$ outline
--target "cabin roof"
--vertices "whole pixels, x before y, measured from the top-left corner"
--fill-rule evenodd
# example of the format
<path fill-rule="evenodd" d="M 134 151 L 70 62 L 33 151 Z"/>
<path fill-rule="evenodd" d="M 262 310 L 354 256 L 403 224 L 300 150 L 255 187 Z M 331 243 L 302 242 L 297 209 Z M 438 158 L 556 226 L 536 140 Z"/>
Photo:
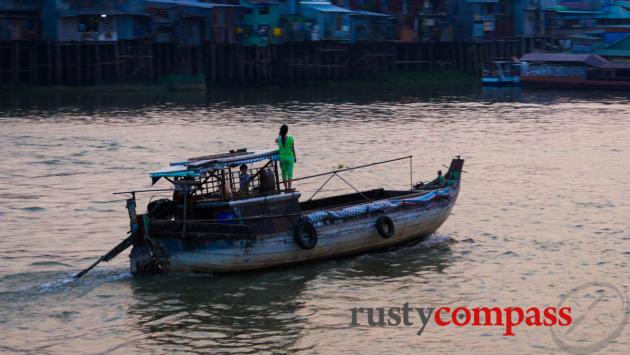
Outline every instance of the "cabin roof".
<path fill-rule="evenodd" d="M 249 152 L 245 151 L 237 151 L 228 153 L 209 155 L 191 158 L 182 161 L 172 162 L 169 166 L 162 169 L 151 172 L 149 174 L 153 181 L 153 184 L 163 177 L 198 177 L 209 171 L 218 170 L 229 167 L 235 167 L 244 164 L 249 164 L 265 160 L 278 160 L 278 150 L 258 150 Z"/>

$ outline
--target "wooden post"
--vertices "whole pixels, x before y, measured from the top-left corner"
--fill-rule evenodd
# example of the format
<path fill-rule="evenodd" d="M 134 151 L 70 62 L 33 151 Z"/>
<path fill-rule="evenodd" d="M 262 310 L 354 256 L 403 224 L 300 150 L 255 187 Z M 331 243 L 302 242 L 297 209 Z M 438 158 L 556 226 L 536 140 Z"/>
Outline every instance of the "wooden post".
<path fill-rule="evenodd" d="M 216 44 L 213 43 L 211 46 L 211 71 L 212 81 L 216 83 L 217 77 L 217 61 Z"/>
<path fill-rule="evenodd" d="M 53 66 L 52 55 L 52 44 L 48 43 L 47 42 L 46 49 L 46 55 L 47 53 L 46 62 L 46 82 L 49 86 L 50 85 L 52 81 Z"/>
<path fill-rule="evenodd" d="M 148 56 L 149 54 L 148 63 L 148 69 L 147 67 L 149 79 L 153 80 L 157 79 L 157 75 L 156 75 L 154 66 L 155 60 L 155 52 L 152 43 L 147 43 L 146 46 L 148 50 Z"/>
<path fill-rule="evenodd" d="M 114 60 L 115 64 L 114 71 L 115 80 L 117 81 L 120 80 L 120 67 L 119 48 L 120 42 L 116 41 L 115 43 L 114 41 Z"/>
<path fill-rule="evenodd" d="M 95 71 L 95 84 L 100 84 L 102 80 L 102 71 L 100 53 L 100 48 L 101 44 L 97 43 L 95 45 L 95 61 L 94 65 L 96 66 Z"/>
<path fill-rule="evenodd" d="M 55 83 L 56 85 L 60 85 L 62 81 L 62 52 L 61 47 L 59 43 L 55 43 Z"/>
<path fill-rule="evenodd" d="M 288 81 L 291 83 L 295 82 L 294 81 L 294 67 L 295 63 L 294 52 L 294 42 L 289 42 L 288 47 L 289 45 L 289 51 L 288 66 L 287 71 L 288 69 Z"/>
<path fill-rule="evenodd" d="M 29 82 L 36 85 L 38 76 L 38 51 L 37 53 L 38 47 L 38 42 L 31 41 L 29 49 L 29 65 L 30 69 L 29 76 Z"/>
<path fill-rule="evenodd" d="M 12 80 L 14 84 L 19 84 L 20 75 L 20 67 L 19 63 L 20 59 L 20 42 L 18 41 L 14 41 L 13 44 L 13 48 L 14 54 L 13 52 L 12 75 Z"/>
<path fill-rule="evenodd" d="M 81 52 L 80 54 L 81 49 L 81 45 L 77 43 L 74 47 L 75 47 L 75 52 L 76 68 L 76 72 L 77 78 L 75 83 L 80 84 L 82 79 L 81 64 Z"/>

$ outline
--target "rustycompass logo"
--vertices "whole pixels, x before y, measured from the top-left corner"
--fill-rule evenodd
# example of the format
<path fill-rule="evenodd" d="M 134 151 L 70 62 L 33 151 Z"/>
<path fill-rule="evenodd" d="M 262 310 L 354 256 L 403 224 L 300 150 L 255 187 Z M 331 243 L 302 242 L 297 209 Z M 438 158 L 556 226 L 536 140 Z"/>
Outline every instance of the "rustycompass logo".
<path fill-rule="evenodd" d="M 351 325 L 358 326 L 362 324 L 360 318 L 364 318 L 369 326 L 405 326 L 410 327 L 415 325 L 419 328 L 416 335 L 421 335 L 427 326 L 432 323 L 439 327 L 494 327 L 502 329 L 503 336 L 515 336 L 517 327 L 568 327 L 572 324 L 571 307 L 565 305 L 557 307 L 523 307 L 515 306 L 502 308 L 494 306 L 464 307 L 466 306 L 452 307 L 447 306 L 422 308 L 411 307 L 406 303 L 399 307 L 356 307 L 352 309 L 352 320 Z"/>
<path fill-rule="evenodd" d="M 568 352 L 579 354 L 595 352 L 605 347 L 621 334 L 628 319 L 629 314 L 627 297 L 620 289 L 609 283 L 603 282 L 589 282 L 575 288 L 562 295 L 557 307 L 562 307 L 566 305 L 572 305 L 574 319 L 570 326 L 562 329 L 551 328 L 551 334 L 554 341 L 559 347 Z"/>
<path fill-rule="evenodd" d="M 562 295 L 557 306 L 529 307 L 512 306 L 508 307 L 486 306 L 471 307 L 461 306 L 413 307 L 406 303 L 399 307 L 355 307 L 351 309 L 351 326 L 389 327 L 393 326 L 416 327 L 418 336 L 431 327 L 494 327 L 500 329 L 503 336 L 516 336 L 521 327 L 549 327 L 554 341 L 562 350 L 578 354 L 594 352 L 606 346 L 621 334 L 630 314 L 627 298 L 621 290 L 610 283 L 602 282 L 589 282 L 573 289 Z"/>

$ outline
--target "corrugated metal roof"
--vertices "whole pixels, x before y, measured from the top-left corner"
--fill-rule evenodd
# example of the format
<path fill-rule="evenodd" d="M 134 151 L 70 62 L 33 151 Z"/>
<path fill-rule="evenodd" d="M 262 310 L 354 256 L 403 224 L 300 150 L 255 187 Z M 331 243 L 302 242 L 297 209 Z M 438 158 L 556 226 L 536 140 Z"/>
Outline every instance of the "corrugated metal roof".
<path fill-rule="evenodd" d="M 554 10 L 552 11 L 558 13 L 562 14 L 566 14 L 585 15 L 597 15 L 602 13 L 599 11 L 592 11 L 572 10 Z"/>
<path fill-rule="evenodd" d="M 626 50 L 630 50 L 630 36 L 627 36 L 617 41 L 612 43 L 605 48 L 605 49 Z"/>
<path fill-rule="evenodd" d="M 328 2 L 300 2 L 300 4 L 311 8 L 315 10 L 320 12 L 341 13 L 352 13 L 354 12 L 350 10 L 345 8 L 334 5 Z"/>
<path fill-rule="evenodd" d="M 277 1 L 273 0 L 246 0 L 247 2 L 258 5 L 279 5 L 279 3 Z"/>
<path fill-rule="evenodd" d="M 602 41 L 603 39 L 599 37 L 587 35 L 579 34 L 575 34 L 573 35 L 569 35 L 568 38 L 572 39 L 585 40 L 598 41 Z"/>
<path fill-rule="evenodd" d="M 99 9 L 85 8 L 76 11 L 74 10 L 67 10 L 59 11 L 59 17 L 64 18 L 68 18 L 80 16 L 96 16 L 100 15 L 115 16 L 120 16 L 124 15 L 133 16 L 148 16 L 149 14 L 145 12 L 127 11 L 123 11 L 115 9 L 105 9 L 107 10 Z"/>
<path fill-rule="evenodd" d="M 604 13 L 600 14 L 597 18 L 602 19 L 630 19 L 630 10 L 627 8 L 623 6 L 615 5 L 611 5 L 613 6 L 608 7 Z"/>
<path fill-rule="evenodd" d="M 153 3 L 166 5 L 177 6 L 190 7 L 205 8 L 210 9 L 218 7 L 242 7 L 239 5 L 226 4 L 216 3 L 210 3 L 191 1 L 167 0 L 146 0 L 147 3 Z"/>
<path fill-rule="evenodd" d="M 374 12 L 362 10 L 353 10 L 354 14 L 354 15 L 363 16 L 385 17 L 389 18 L 393 18 L 394 16 L 387 14 Z"/>
<path fill-rule="evenodd" d="M 596 54 L 601 56 L 614 57 L 630 57 L 630 51 L 624 50 L 601 49 L 596 51 Z"/>
<path fill-rule="evenodd" d="M 624 62 L 609 62 L 602 68 L 607 69 L 630 69 L 630 63 Z"/>
<path fill-rule="evenodd" d="M 528 53 L 521 57 L 520 61 L 531 62 L 536 62 L 581 63 L 600 68 L 604 67 L 610 62 L 598 55 L 590 54 L 559 53 Z"/>
<path fill-rule="evenodd" d="M 563 53 L 527 53 L 521 57 L 521 61 L 541 61 L 564 62 L 584 62 L 592 54 L 585 54 Z"/>
<path fill-rule="evenodd" d="M 602 49 L 596 51 L 595 53 L 599 55 L 610 56 L 621 56 L 630 57 L 630 36 L 627 36 L 613 43 Z"/>

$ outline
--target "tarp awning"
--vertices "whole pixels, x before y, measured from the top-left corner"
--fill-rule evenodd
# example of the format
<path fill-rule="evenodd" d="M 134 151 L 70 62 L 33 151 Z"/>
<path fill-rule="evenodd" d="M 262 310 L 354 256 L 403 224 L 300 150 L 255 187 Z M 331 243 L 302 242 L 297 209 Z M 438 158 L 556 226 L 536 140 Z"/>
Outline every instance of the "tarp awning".
<path fill-rule="evenodd" d="M 152 179 L 154 185 L 161 177 L 196 177 L 201 176 L 209 171 L 218 170 L 223 168 L 240 166 L 242 164 L 249 164 L 265 160 L 278 160 L 278 150 L 261 150 L 263 151 L 240 152 L 196 158 L 192 158 L 184 161 L 173 162 L 169 166 L 159 170 L 154 171 L 149 174 Z"/>

